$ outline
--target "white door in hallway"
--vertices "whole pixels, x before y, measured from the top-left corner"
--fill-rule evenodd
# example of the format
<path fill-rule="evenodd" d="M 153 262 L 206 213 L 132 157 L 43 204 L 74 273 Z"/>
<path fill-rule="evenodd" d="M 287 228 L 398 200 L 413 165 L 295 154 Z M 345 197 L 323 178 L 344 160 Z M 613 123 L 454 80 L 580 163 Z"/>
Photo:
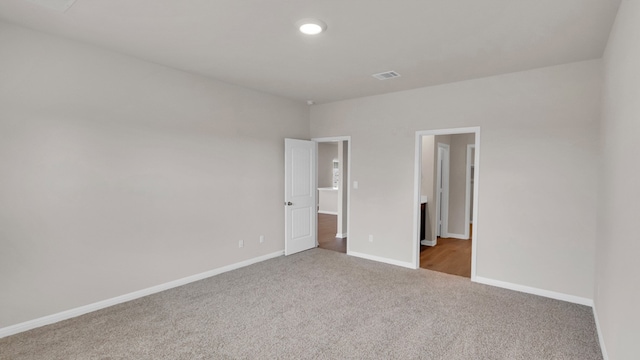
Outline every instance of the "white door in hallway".
<path fill-rule="evenodd" d="M 436 236 L 444 237 L 448 237 L 448 222 L 449 200 L 449 154 L 450 148 L 449 144 L 437 143 L 437 159 L 436 172 L 437 176 L 436 187 Z"/>
<path fill-rule="evenodd" d="M 317 232 L 316 195 L 317 189 L 316 163 L 317 143 L 313 141 L 290 139 L 285 139 L 285 197 L 284 201 L 285 215 L 285 256 L 312 248 L 317 247 Z"/>

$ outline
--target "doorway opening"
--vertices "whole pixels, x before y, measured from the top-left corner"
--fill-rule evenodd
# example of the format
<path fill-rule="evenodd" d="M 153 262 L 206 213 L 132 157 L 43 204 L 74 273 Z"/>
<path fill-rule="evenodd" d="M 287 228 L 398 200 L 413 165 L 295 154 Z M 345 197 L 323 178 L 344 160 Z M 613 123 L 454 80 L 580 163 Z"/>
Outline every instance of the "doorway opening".
<path fill-rule="evenodd" d="M 318 144 L 317 167 L 317 197 L 318 201 L 317 212 L 317 245 L 321 248 L 344 253 L 348 253 L 349 206 L 350 152 L 350 137 L 313 138 Z"/>
<path fill-rule="evenodd" d="M 468 128 L 447 129 L 416 132 L 416 166 L 414 219 L 415 249 L 415 268 L 419 267 L 474 279 L 476 267 L 476 251 L 478 240 L 477 231 L 472 231 L 472 225 L 477 228 L 479 136 L 481 131 L 478 127 Z"/>

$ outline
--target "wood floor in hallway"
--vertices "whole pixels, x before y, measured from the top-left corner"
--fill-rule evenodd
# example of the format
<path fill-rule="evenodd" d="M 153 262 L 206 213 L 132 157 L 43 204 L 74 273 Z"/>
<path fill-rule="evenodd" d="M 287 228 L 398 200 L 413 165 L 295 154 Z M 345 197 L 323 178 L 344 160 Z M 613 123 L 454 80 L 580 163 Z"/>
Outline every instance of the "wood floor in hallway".
<path fill-rule="evenodd" d="M 420 245 L 420 267 L 426 269 L 437 271 L 470 278 L 471 272 L 471 248 L 472 240 L 464 240 L 449 238 L 438 238 L 437 245 L 432 247 Z"/>
<path fill-rule="evenodd" d="M 331 250 L 343 253 L 346 253 L 346 248 L 347 238 L 336 238 L 335 236 L 337 232 L 337 215 L 323 214 L 318 214 L 318 238 L 319 248 Z"/>

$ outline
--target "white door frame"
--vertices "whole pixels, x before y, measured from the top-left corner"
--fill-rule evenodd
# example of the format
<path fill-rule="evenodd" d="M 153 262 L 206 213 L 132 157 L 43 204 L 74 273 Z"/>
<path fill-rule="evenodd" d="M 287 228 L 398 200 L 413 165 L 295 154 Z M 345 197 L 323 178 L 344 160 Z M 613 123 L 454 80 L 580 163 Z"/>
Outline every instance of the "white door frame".
<path fill-rule="evenodd" d="M 337 137 L 332 137 L 312 138 L 311 140 L 318 143 L 323 142 L 330 142 L 345 141 L 347 145 L 347 186 L 347 212 L 346 216 L 347 220 L 347 237 L 348 239 L 348 234 L 351 230 L 350 219 L 351 197 L 351 167 L 352 163 L 351 156 L 351 136 L 335 136 Z M 351 241 L 347 240 L 347 254 L 350 255 L 350 245 Z M 317 165 L 317 159 L 316 161 L 316 167 Z M 340 214 L 340 209 L 338 211 Z M 316 175 L 317 177 L 317 170 Z M 317 185 L 317 178 L 316 183 Z"/>
<path fill-rule="evenodd" d="M 465 188 L 465 222 L 464 239 L 470 239 L 469 229 L 472 222 L 470 215 L 471 215 L 471 184 L 472 184 L 470 175 L 472 167 L 476 168 L 475 167 L 475 158 L 472 158 L 471 154 L 475 148 L 475 144 L 467 144 L 466 161 Z"/>
<path fill-rule="evenodd" d="M 449 195 L 449 181 L 450 159 L 450 145 L 443 143 L 437 143 L 437 150 L 436 177 L 437 177 L 436 186 L 436 239 L 434 239 L 435 244 L 437 244 L 437 237 L 449 237 L 448 228 Z"/>
<path fill-rule="evenodd" d="M 472 236 L 471 277 L 471 281 L 475 281 L 476 277 L 477 259 L 477 250 L 479 238 L 478 233 L 479 226 L 478 215 L 478 209 L 480 162 L 480 127 L 468 127 L 464 128 L 456 128 L 416 131 L 415 140 L 414 186 L 414 201 L 413 210 L 414 216 L 413 227 L 414 247 L 413 266 L 416 270 L 420 264 L 419 257 L 420 241 L 419 237 L 420 211 L 421 164 L 422 152 L 422 136 L 437 135 L 446 135 L 470 133 L 475 133 L 474 186 L 473 219 L 474 229 Z"/>

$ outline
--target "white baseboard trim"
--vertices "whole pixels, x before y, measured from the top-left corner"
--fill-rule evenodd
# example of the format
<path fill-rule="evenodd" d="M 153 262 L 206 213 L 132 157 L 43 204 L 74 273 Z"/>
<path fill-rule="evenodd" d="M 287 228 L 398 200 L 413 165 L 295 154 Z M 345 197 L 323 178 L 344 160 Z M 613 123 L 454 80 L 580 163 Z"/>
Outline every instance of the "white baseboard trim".
<path fill-rule="evenodd" d="M 409 262 L 404 262 L 392 259 L 361 253 L 350 251 L 348 251 L 347 254 L 348 255 L 365 259 L 384 263 L 403 267 L 412 269 L 416 269 L 415 268 L 414 264 Z"/>
<path fill-rule="evenodd" d="M 422 240 L 420 241 L 421 245 L 430 246 L 436 246 L 437 244 L 437 240 Z"/>
<path fill-rule="evenodd" d="M 338 215 L 338 213 L 337 212 L 321 210 L 318 210 L 317 213 L 321 214 L 334 215 Z"/>
<path fill-rule="evenodd" d="M 338 238 L 347 238 L 347 235 L 349 234 L 345 233 L 337 233 L 336 236 Z"/>
<path fill-rule="evenodd" d="M 568 302 L 593 307 L 593 300 L 586 298 L 576 296 L 557 292 L 527 286 L 506 282 L 492 279 L 476 276 L 471 280 L 474 282 L 498 287 L 521 292 Z"/>
<path fill-rule="evenodd" d="M 469 240 L 469 237 L 464 235 L 465 234 L 460 234 L 448 233 L 448 238 L 452 238 L 464 240 Z"/>
<path fill-rule="evenodd" d="M 605 344 L 600 325 L 595 303 L 594 302 L 593 309 L 593 314 L 594 316 L 599 343 L 601 349 L 602 355 L 604 360 L 609 360 L 608 353 L 607 353 Z"/>
<path fill-rule="evenodd" d="M 201 273 L 147 288 L 119 296 L 50 315 L 2 328 L 0 328 L 0 338 L 6 337 L 12 335 L 79 316 L 91 312 L 136 299 L 207 278 L 257 263 L 284 255 L 284 251 L 280 251 L 246 260 Z"/>

